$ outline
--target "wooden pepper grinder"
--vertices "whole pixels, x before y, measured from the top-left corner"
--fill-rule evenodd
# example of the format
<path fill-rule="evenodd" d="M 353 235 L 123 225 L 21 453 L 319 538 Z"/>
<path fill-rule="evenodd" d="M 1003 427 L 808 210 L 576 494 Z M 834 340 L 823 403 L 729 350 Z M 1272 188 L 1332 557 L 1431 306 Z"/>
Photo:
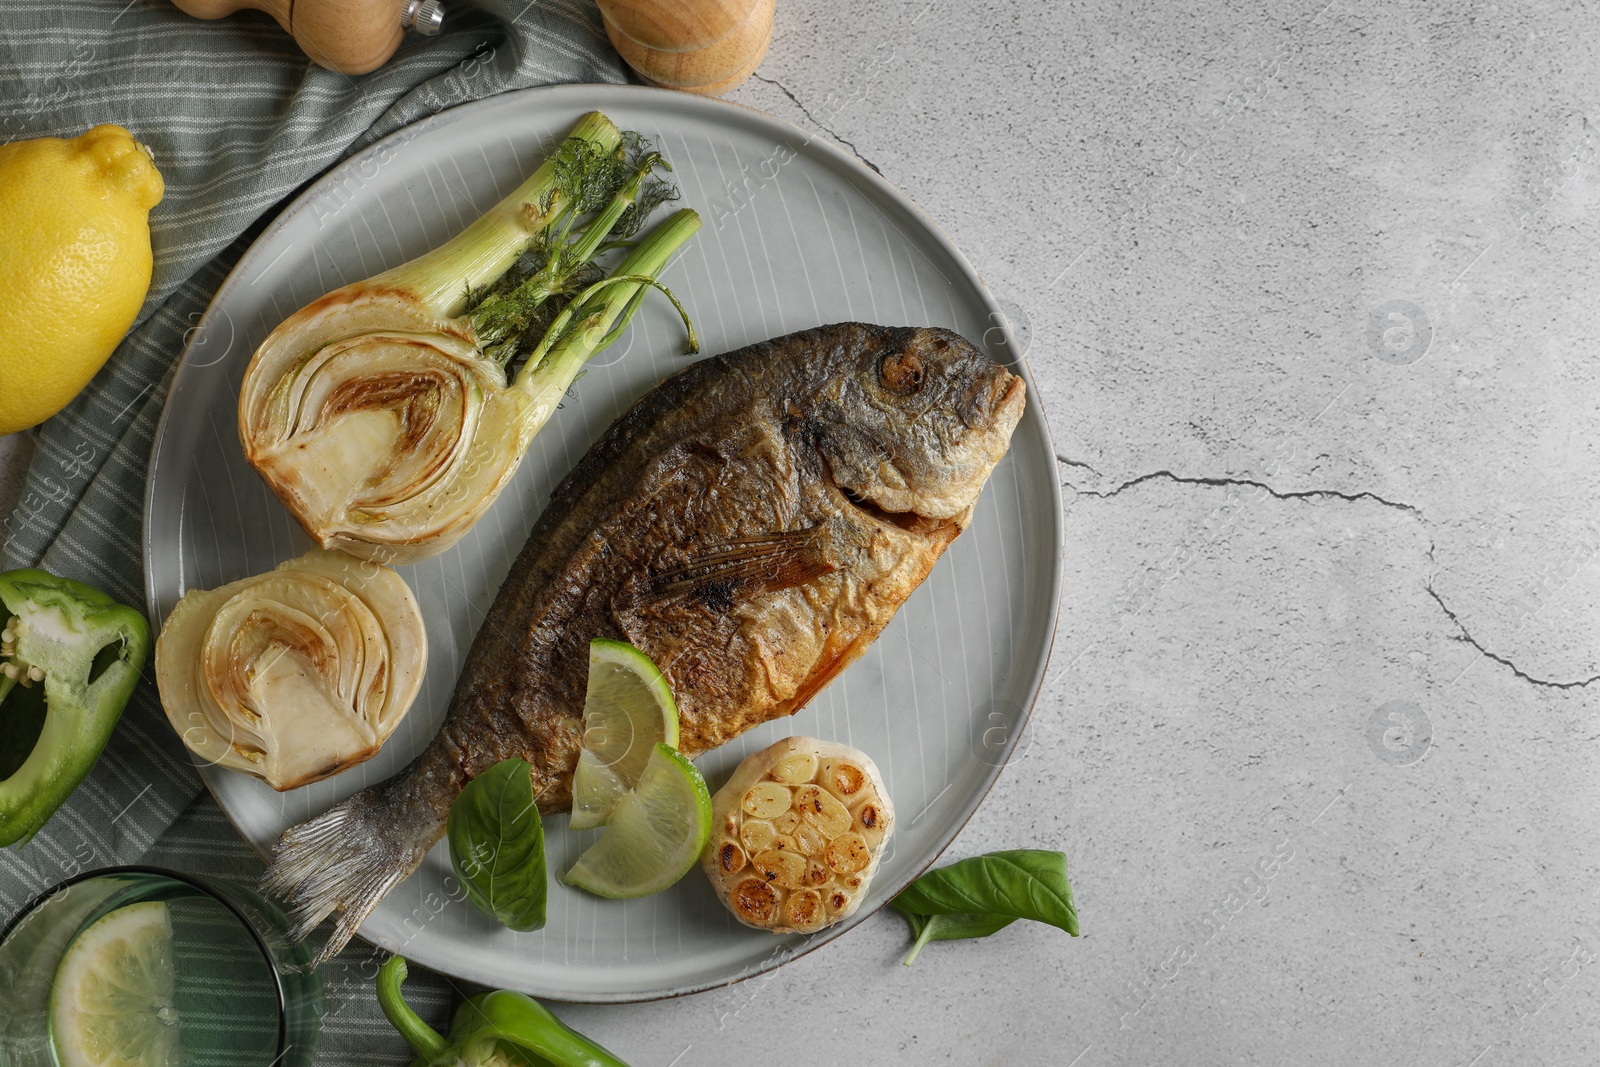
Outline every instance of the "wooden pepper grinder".
<path fill-rule="evenodd" d="M 607 34 L 619 53 L 640 76 L 652 84 L 707 95 L 720 95 L 730 91 L 751 76 L 765 55 L 772 35 L 775 0 L 597 0 Z"/>
<path fill-rule="evenodd" d="M 397 49 L 409 28 L 430 36 L 439 32 L 444 17 L 440 0 L 172 0 L 180 10 L 203 19 L 217 19 L 246 8 L 261 10 L 272 16 L 285 31 L 289 32 L 307 55 L 321 67 L 346 74 L 364 74 L 384 64 Z"/>

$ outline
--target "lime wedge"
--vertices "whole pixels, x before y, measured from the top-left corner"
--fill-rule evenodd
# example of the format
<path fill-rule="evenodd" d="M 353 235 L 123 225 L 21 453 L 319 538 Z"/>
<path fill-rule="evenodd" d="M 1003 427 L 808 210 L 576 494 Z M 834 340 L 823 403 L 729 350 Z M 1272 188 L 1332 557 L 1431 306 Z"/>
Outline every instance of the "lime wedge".
<path fill-rule="evenodd" d="M 176 1011 L 173 1007 L 175 977 L 171 947 L 172 929 L 167 904 L 154 901 L 115 908 L 79 934 L 63 957 L 54 977 L 50 1011 L 51 1034 L 60 1067 L 176 1067 L 181 1061 Z"/>
<path fill-rule="evenodd" d="M 584 738 L 573 780 L 572 830 L 585 830 L 604 825 L 621 796 L 637 785 L 658 741 L 676 748 L 679 735 L 678 713 L 667 681 L 649 657 L 629 643 L 606 639 L 592 640 L 584 715 Z"/>
<path fill-rule="evenodd" d="M 702 777 L 690 761 L 665 743 L 655 744 L 637 786 L 617 801 L 602 838 L 584 852 L 562 879 L 567 884 L 607 898 L 631 898 L 649 895 L 671 886 L 695 865 L 710 834 L 712 822 L 711 797 Z"/>

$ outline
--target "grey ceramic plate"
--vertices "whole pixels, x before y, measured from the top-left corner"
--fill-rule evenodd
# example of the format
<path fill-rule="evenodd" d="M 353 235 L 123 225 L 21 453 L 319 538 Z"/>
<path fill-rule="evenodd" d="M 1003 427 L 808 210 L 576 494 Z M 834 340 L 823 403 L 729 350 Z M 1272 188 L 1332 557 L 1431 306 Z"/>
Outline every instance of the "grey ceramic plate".
<path fill-rule="evenodd" d="M 151 616 L 162 620 L 183 593 L 262 572 L 308 549 L 311 543 L 243 460 L 235 429 L 236 390 L 253 349 L 284 317 L 325 292 L 413 257 L 447 239 L 521 181 L 582 113 L 595 109 L 656 139 L 705 226 L 663 275 L 695 317 L 704 352 L 715 353 L 810 326 L 844 320 L 950 326 L 1027 376 L 1007 323 L 969 265 L 946 237 L 901 193 L 839 151 L 770 116 L 731 104 L 633 86 L 561 86 L 501 95 L 428 118 L 354 157 L 307 190 L 259 238 L 220 289 L 184 356 L 155 440 L 145 510 L 147 583 Z M 872 649 L 795 717 L 766 725 L 697 761 L 713 791 L 742 757 L 794 732 L 840 741 L 867 751 L 883 770 L 898 816 L 896 833 L 864 907 L 850 921 L 809 937 L 778 938 L 742 927 L 719 904 L 697 870 L 663 894 L 626 903 L 595 899 L 554 880 L 598 834 L 569 832 L 564 815 L 546 821 L 551 885 L 547 926 L 534 934 L 507 931 L 462 899 L 442 842 L 412 877 L 391 892 L 361 929 L 364 938 L 424 965 L 466 979 L 569 1001 L 631 1001 L 691 992 L 756 975 L 822 944 L 861 921 L 937 858 L 980 803 L 1014 749 L 1041 681 L 1053 636 L 1059 582 L 1060 500 L 1048 430 L 1030 377 L 1028 410 L 982 497 L 973 521 Z M 207 768 L 206 782 L 241 833 L 264 855 L 285 827 L 392 773 L 413 758 L 437 732 L 468 644 L 548 494 L 599 433 L 650 387 L 683 364 L 681 327 L 664 301 L 648 301 L 626 337 L 599 357 L 531 448 L 510 487 L 471 534 L 442 556 L 400 570 L 428 609 L 430 659 L 423 692 L 378 757 L 329 781 L 280 795 L 244 774 Z"/>

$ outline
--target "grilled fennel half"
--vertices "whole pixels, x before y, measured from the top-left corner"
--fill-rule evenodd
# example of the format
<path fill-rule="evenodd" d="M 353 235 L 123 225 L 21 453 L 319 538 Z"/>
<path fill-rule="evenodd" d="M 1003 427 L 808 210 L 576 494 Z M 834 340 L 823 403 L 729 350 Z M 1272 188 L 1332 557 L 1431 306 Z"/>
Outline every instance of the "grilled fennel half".
<path fill-rule="evenodd" d="M 168 617 L 156 643 L 156 679 L 165 713 L 189 750 L 201 761 L 252 774 L 282 792 L 327 778 L 371 758 L 400 723 L 420 690 L 428 656 L 423 614 L 406 582 L 393 569 L 339 552 L 313 550 L 270 571 L 208 590 L 189 589 Z"/>
<path fill-rule="evenodd" d="M 239 433 L 247 459 L 320 546 L 383 562 L 411 562 L 441 552 L 463 536 L 494 501 L 585 362 L 620 334 L 650 286 L 671 256 L 700 226 L 696 213 L 679 209 L 642 239 L 631 240 L 654 208 L 677 193 L 655 173 L 667 165 L 637 134 L 624 133 L 598 112 L 586 115 L 538 171 L 476 222 L 441 247 L 384 273 L 325 294 L 281 323 L 255 351 L 239 392 Z M 609 278 L 594 265 L 594 257 L 619 246 L 628 250 Z"/>

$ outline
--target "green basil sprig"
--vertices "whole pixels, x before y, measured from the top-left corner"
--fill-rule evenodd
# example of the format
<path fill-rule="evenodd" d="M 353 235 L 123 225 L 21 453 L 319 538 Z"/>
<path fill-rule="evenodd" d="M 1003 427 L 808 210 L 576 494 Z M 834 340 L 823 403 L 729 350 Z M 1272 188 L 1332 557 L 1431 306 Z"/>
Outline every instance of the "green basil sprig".
<path fill-rule="evenodd" d="M 513 930 L 532 931 L 542 928 L 546 920 L 547 884 L 542 825 L 532 787 L 530 763 L 519 758 L 500 762 L 472 780 L 454 801 L 448 819 L 447 834 L 453 868 L 471 902 Z"/>
<path fill-rule="evenodd" d="M 922 875 L 890 902 L 908 921 L 915 941 L 903 964 L 909 966 L 927 942 L 985 937 L 1020 919 L 1029 919 L 1058 927 L 1074 937 L 1079 935 L 1078 919 L 1067 880 L 1066 857 L 1062 852 L 1027 849 L 995 852 L 967 859 Z"/>

